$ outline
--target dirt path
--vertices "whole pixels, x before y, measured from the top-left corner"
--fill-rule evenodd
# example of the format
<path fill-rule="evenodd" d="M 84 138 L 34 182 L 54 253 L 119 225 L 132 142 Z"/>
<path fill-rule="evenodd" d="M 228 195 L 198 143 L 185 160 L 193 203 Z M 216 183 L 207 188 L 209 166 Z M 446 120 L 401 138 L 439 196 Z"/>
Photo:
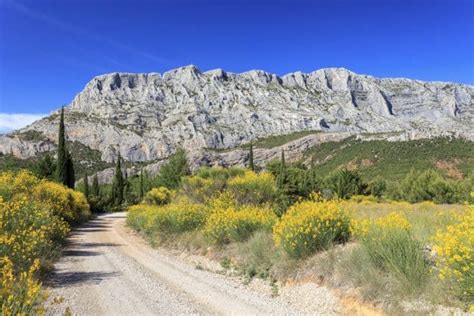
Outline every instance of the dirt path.
<path fill-rule="evenodd" d="M 70 244 L 64 252 L 63 258 L 55 265 L 55 272 L 50 281 L 51 298 L 64 297 L 64 303 L 51 304 L 47 313 L 52 315 L 62 314 L 67 306 L 74 315 L 157 315 L 198 314 L 254 315 L 271 314 L 305 314 L 305 311 L 297 309 L 293 304 L 281 298 L 274 298 L 252 291 L 241 284 L 222 275 L 200 270 L 173 257 L 163 254 L 147 245 L 143 240 L 127 232 L 124 226 L 126 213 L 116 213 L 102 216 L 75 230 L 70 237 Z M 335 307 L 318 311 L 319 315 L 334 315 L 340 307 Z"/>

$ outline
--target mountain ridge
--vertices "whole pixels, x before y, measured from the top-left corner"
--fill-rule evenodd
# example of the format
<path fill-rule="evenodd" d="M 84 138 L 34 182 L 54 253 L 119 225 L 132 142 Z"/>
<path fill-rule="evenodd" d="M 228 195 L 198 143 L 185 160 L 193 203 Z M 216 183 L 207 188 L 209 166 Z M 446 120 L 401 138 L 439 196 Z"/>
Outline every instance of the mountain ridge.
<path fill-rule="evenodd" d="M 202 72 L 193 64 L 162 73 L 131 73 L 119 72 L 95 76 L 74 98 L 66 108 L 66 121 L 68 137 L 71 142 L 76 141 L 91 149 L 100 151 L 102 161 L 111 162 L 115 159 L 118 150 L 125 159 L 131 162 L 143 162 L 165 159 L 180 146 L 193 153 L 209 149 L 231 149 L 260 138 L 303 131 L 314 131 L 355 134 L 368 133 L 373 134 L 396 133 L 399 140 L 451 136 L 474 139 L 474 130 L 470 127 L 474 121 L 474 86 L 445 82 L 432 82 L 399 78 L 378 78 L 367 75 L 360 75 L 344 68 L 325 68 L 306 73 L 297 71 L 281 76 L 259 70 L 235 73 L 217 69 Z M 9 135 L 0 136 L 0 153 L 14 155 L 19 158 L 29 158 L 40 152 L 52 150 L 55 145 L 57 129 L 57 112 Z M 21 135 L 32 132 L 37 133 L 37 139 L 26 139 Z"/>

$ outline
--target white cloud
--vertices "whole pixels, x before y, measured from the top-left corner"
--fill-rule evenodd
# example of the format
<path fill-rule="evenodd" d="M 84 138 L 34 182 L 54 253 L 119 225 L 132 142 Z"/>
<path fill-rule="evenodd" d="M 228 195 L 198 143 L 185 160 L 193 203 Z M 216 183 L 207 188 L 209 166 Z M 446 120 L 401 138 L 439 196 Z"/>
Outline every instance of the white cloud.
<path fill-rule="evenodd" d="M 15 113 L 0 113 L 0 133 L 4 133 L 24 127 L 30 124 L 35 121 L 47 116 L 47 114 L 37 114 Z"/>

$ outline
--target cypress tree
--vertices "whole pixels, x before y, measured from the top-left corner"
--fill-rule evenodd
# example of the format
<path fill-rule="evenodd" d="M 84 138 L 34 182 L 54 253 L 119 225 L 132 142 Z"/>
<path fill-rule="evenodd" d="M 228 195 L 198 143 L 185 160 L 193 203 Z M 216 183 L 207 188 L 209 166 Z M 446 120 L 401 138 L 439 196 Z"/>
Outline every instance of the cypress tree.
<path fill-rule="evenodd" d="M 86 170 L 84 178 L 84 194 L 87 200 L 89 197 L 89 190 L 88 175 Z"/>
<path fill-rule="evenodd" d="M 284 150 L 281 151 L 281 156 L 280 171 L 278 177 L 278 181 L 277 181 L 279 189 L 283 189 L 283 187 L 286 181 L 286 164 L 285 159 Z"/>
<path fill-rule="evenodd" d="M 74 166 L 71 154 L 67 150 L 66 155 L 66 184 L 68 188 L 74 189 L 75 187 L 75 173 Z"/>
<path fill-rule="evenodd" d="M 64 107 L 61 110 L 59 126 L 58 141 L 57 161 L 56 172 L 56 178 L 57 182 L 67 185 L 68 184 L 67 173 L 67 156 L 65 138 L 64 112 Z"/>
<path fill-rule="evenodd" d="M 250 144 L 249 153 L 249 169 L 253 171 L 255 171 L 254 161 L 253 152 L 253 144 Z"/>
<path fill-rule="evenodd" d="M 115 204 L 118 205 L 122 204 L 123 200 L 124 186 L 124 180 L 121 168 L 121 159 L 120 152 L 119 152 L 115 170 L 115 174 L 113 182 L 112 194 L 112 198 L 113 198 Z"/>
<path fill-rule="evenodd" d="M 144 195 L 144 180 L 143 169 L 142 167 L 140 174 L 139 191 L 139 195 L 140 199 L 143 199 Z"/>
<path fill-rule="evenodd" d="M 100 194 L 99 182 L 98 181 L 97 173 L 96 173 L 93 178 L 92 187 L 92 194 L 94 197 L 98 197 Z"/>

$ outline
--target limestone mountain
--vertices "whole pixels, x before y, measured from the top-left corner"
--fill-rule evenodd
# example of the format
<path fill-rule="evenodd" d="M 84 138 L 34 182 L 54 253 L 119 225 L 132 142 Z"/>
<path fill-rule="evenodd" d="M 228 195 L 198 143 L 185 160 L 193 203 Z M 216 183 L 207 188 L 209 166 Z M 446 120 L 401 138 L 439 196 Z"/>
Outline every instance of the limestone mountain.
<path fill-rule="evenodd" d="M 203 152 L 207 149 L 221 150 L 234 148 L 260 138 L 303 131 L 320 131 L 339 139 L 350 135 L 380 134 L 401 139 L 426 138 L 443 135 L 452 135 L 474 140 L 474 86 L 440 82 L 428 82 L 405 79 L 380 79 L 365 75 L 360 75 L 342 68 L 321 69 L 310 73 L 295 72 L 282 76 L 256 70 L 238 74 L 219 69 L 203 72 L 194 66 L 186 66 L 161 74 L 112 73 L 94 77 L 66 108 L 66 122 L 69 141 L 95 153 L 104 162 L 112 162 L 119 151 L 126 161 L 137 162 L 156 161 L 167 157 L 180 146 L 193 153 Z M 9 154 L 24 159 L 55 148 L 58 117 L 57 112 L 36 122 L 25 128 L 0 137 L 0 153 Z"/>

